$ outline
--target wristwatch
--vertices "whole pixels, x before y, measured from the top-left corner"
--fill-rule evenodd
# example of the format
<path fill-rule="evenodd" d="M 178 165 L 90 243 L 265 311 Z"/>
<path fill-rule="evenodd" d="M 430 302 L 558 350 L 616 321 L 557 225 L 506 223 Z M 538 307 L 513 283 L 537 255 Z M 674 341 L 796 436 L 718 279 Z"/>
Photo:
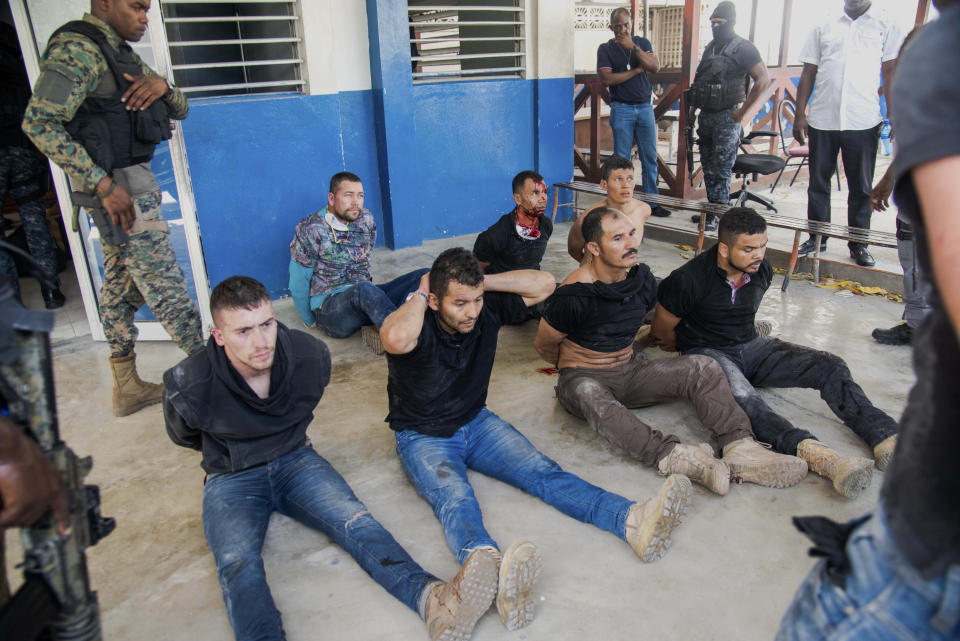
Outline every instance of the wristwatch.
<path fill-rule="evenodd" d="M 408 293 L 404 301 L 405 302 L 409 301 L 416 296 L 422 297 L 425 303 L 429 303 L 427 295 L 420 291 L 416 290 Z"/>

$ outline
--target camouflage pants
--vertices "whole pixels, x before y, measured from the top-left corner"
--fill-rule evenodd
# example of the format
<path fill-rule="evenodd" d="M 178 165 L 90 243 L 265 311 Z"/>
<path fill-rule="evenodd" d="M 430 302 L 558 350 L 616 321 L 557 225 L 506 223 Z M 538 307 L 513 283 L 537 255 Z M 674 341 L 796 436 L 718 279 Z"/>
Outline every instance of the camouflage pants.
<path fill-rule="evenodd" d="M 145 303 L 184 352 L 191 354 L 203 347 L 201 321 L 197 310 L 188 295 L 183 273 L 178 264 L 167 232 L 150 230 L 131 235 L 125 243 L 118 245 L 104 244 L 104 282 L 100 298 L 100 313 L 112 357 L 128 355 L 133 350 L 138 331 L 134 324 L 134 313 Z M 144 221 L 160 220 L 160 191 L 134 196 Z"/>
<path fill-rule="evenodd" d="M 740 141 L 741 125 L 733 121 L 732 114 L 729 110 L 717 112 L 701 112 L 699 118 L 698 135 L 700 142 L 701 163 L 708 200 L 712 203 L 728 204 L 732 171 Z"/>
<path fill-rule="evenodd" d="M 4 201 L 8 193 L 16 201 L 30 253 L 44 271 L 59 283 L 56 266 L 55 242 L 47 225 L 44 206 L 41 199 L 42 195 L 41 182 L 44 168 L 43 161 L 36 153 L 31 150 L 16 147 L 0 147 L 0 204 Z M 13 259 L 6 251 L 0 249 L 0 279 L 8 279 L 18 287 L 17 270 Z M 4 221 L 0 216 L 0 237 L 5 236 Z"/>

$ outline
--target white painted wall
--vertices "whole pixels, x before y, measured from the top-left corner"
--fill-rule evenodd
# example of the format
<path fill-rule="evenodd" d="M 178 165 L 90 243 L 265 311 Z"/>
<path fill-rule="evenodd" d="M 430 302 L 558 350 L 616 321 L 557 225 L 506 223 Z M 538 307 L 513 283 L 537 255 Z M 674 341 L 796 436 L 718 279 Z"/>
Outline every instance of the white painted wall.
<path fill-rule="evenodd" d="M 300 0 L 304 37 L 304 51 L 309 92 L 313 95 L 333 94 L 342 91 L 356 91 L 371 89 L 369 43 L 365 0 Z"/>
<path fill-rule="evenodd" d="M 574 0 L 527 0 L 526 9 L 528 65 L 528 78 L 533 79 L 537 78 L 542 79 L 572 77 L 574 69 Z"/>

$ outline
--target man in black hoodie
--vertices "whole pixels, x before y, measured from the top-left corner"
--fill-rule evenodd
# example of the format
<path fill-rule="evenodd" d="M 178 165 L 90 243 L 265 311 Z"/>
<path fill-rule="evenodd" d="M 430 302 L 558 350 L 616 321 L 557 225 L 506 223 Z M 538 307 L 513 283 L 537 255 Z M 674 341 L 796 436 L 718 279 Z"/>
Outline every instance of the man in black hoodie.
<path fill-rule="evenodd" d="M 205 350 L 195 353 L 165 373 L 163 402 L 167 433 L 176 444 L 203 452 L 202 467 L 207 473 L 203 495 L 203 523 L 205 536 L 215 558 L 228 616 L 237 639 L 284 639 L 281 619 L 267 585 L 261 552 L 271 512 L 277 511 L 321 531 L 347 551 L 374 580 L 426 620 L 431 639 L 467 639 L 476 621 L 492 603 L 498 580 L 496 563 L 483 554 L 468 556 L 455 580 L 445 584 L 421 568 L 371 515 L 336 470 L 314 451 L 305 433 L 330 376 L 331 360 L 325 343 L 305 333 L 288 329 L 277 321 L 265 287 L 254 279 L 236 275 L 217 285 L 209 299 L 215 326 Z"/>
<path fill-rule="evenodd" d="M 776 488 L 794 485 L 806 475 L 806 464 L 799 458 L 772 453 L 755 443 L 749 420 L 734 399 L 722 369 L 708 358 L 693 356 L 648 360 L 634 348 L 634 338 L 645 316 L 655 306 L 657 283 L 648 266 L 638 263 L 638 232 L 632 220 L 614 208 L 598 207 L 584 217 L 581 229 L 591 259 L 569 275 L 547 303 L 534 344 L 543 359 L 561 368 L 556 396 L 569 412 L 588 421 L 591 427 L 646 465 L 655 466 L 661 475 L 681 474 L 721 495 L 728 493 L 730 477 Z M 690 398 L 703 425 L 713 432 L 724 458 L 716 459 L 712 448 L 704 443 L 698 446 L 683 444 L 675 437 L 652 429 L 631 410 L 674 398 Z"/>

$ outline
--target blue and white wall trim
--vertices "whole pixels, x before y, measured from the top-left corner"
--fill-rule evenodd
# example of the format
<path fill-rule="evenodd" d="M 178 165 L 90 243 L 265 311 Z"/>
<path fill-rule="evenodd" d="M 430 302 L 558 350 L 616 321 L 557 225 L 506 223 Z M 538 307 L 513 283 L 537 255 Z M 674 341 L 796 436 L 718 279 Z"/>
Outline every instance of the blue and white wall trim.
<path fill-rule="evenodd" d="M 289 240 L 296 222 L 325 204 L 329 177 L 340 170 L 352 171 L 363 178 L 367 207 L 375 214 L 380 232 L 378 243 L 393 248 L 416 246 L 426 240 L 480 231 L 513 206 L 509 180 L 520 170 L 536 169 L 549 183 L 572 178 L 573 116 L 573 0 L 525 0 L 527 72 L 525 79 L 463 81 L 416 85 L 412 83 L 406 0 L 303 0 L 302 6 L 307 93 L 195 100 L 183 128 L 206 264 L 211 285 L 237 272 L 253 275 L 265 283 L 273 296 L 286 295 Z"/>

